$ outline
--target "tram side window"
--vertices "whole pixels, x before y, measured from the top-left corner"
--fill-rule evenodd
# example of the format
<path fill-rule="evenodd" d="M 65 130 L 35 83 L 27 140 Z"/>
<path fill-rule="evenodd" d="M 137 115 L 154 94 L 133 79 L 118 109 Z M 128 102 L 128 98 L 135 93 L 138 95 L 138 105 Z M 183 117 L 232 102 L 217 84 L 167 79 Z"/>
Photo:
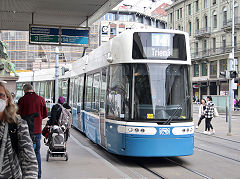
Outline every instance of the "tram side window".
<path fill-rule="evenodd" d="M 92 91 L 92 85 L 93 79 L 92 74 L 87 76 L 86 95 L 84 107 L 86 111 L 90 111 L 91 109 L 91 105 Z"/>
<path fill-rule="evenodd" d="M 40 88 L 39 95 L 44 98 L 45 98 L 45 82 L 41 82 L 40 84 Z"/>
<path fill-rule="evenodd" d="M 80 105 L 80 109 L 82 109 L 83 96 L 83 92 L 84 80 L 84 76 L 82 76 L 78 78 L 79 82 L 78 80 L 78 89 L 79 87 L 78 92 L 78 105 Z"/>
<path fill-rule="evenodd" d="M 106 78 L 106 69 L 103 69 L 102 72 L 101 88 L 100 105 L 100 112 L 104 112 L 105 106 L 105 98 L 107 85 Z"/>
<path fill-rule="evenodd" d="M 74 90 L 73 92 L 73 88 L 74 84 L 73 86 L 74 82 L 73 84 L 74 81 L 73 80 L 75 79 L 71 78 L 70 81 L 70 89 L 69 102 L 70 106 L 73 106 L 73 94 Z"/>
<path fill-rule="evenodd" d="M 58 82 L 58 88 L 59 96 L 62 96 L 62 81 L 60 79 Z M 57 100 L 57 99 L 56 98 L 56 100 Z"/>
<path fill-rule="evenodd" d="M 100 73 L 97 73 L 95 75 L 94 73 L 93 88 L 92 96 L 93 94 L 92 99 L 92 109 L 95 111 L 99 111 L 99 97 L 100 81 Z"/>
<path fill-rule="evenodd" d="M 52 89 L 51 82 L 53 81 L 47 81 L 46 84 L 46 99 L 49 100 L 51 100 L 51 91 L 52 93 L 51 87 Z M 50 102 L 51 101 L 49 101 L 49 102 Z"/>
<path fill-rule="evenodd" d="M 73 100 L 73 107 L 77 107 L 78 91 L 78 81 L 76 77 L 74 80 L 74 87 Z"/>
<path fill-rule="evenodd" d="M 68 84 L 67 80 L 63 80 L 65 81 L 62 81 L 62 95 L 65 99 L 66 101 L 67 99 L 68 85 Z"/>
<path fill-rule="evenodd" d="M 40 86 L 40 82 L 35 82 L 34 85 L 34 89 L 35 93 L 39 95 Z"/>
<path fill-rule="evenodd" d="M 120 120 L 121 119 L 129 119 L 129 93 L 129 89 L 130 84 L 129 86 L 130 79 L 129 81 L 130 75 L 130 66 L 126 64 L 123 64 L 119 65 L 114 65 L 110 67 L 109 74 L 109 84 L 107 92 L 107 107 L 106 111 L 107 115 L 107 118 L 112 119 Z"/>

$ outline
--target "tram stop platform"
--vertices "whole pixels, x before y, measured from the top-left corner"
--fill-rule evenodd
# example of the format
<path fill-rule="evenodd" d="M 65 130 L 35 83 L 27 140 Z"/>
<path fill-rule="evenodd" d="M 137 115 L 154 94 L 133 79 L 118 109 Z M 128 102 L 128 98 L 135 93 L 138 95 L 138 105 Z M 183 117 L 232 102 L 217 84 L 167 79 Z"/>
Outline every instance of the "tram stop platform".
<path fill-rule="evenodd" d="M 65 157 L 49 157 L 49 161 L 46 161 L 46 156 L 48 148 L 49 147 L 44 144 L 43 139 L 44 137 L 42 136 L 41 150 L 42 168 L 42 179 L 68 179 L 91 178 L 129 178 L 127 175 L 113 165 L 98 154 L 93 150 L 91 148 L 89 144 L 94 144 L 86 138 L 84 135 L 74 129 L 70 130 L 71 135 L 67 142 L 68 161 L 65 160 Z M 79 142 L 79 138 L 80 139 L 82 143 Z M 46 124 L 43 122 L 43 126 Z M 100 151 L 102 149 L 99 147 Z"/>

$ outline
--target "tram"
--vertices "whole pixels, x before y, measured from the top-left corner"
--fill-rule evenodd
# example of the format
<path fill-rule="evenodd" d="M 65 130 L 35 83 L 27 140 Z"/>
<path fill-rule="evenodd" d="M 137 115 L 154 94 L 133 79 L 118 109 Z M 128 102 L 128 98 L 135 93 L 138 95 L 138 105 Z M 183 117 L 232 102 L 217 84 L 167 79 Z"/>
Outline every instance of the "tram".
<path fill-rule="evenodd" d="M 89 139 L 105 148 L 108 151 L 115 154 L 127 156 L 146 157 L 181 156 L 192 155 L 194 146 L 194 127 L 192 113 L 191 86 L 190 67 L 191 63 L 189 41 L 188 33 L 176 30 L 157 29 L 155 30 L 127 30 L 86 55 L 72 64 L 71 75 L 67 78 L 61 77 L 60 84 L 64 83 L 67 100 L 72 108 L 73 118 L 73 126 L 85 134 Z"/>

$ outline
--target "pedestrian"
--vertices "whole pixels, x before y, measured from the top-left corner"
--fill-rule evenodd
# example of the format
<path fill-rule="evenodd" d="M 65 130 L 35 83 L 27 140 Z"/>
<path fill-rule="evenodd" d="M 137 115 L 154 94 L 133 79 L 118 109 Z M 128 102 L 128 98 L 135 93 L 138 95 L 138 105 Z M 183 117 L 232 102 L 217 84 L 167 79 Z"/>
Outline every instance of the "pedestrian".
<path fill-rule="evenodd" d="M 234 99 L 234 111 L 237 110 L 238 105 L 238 101 L 235 97 Z"/>
<path fill-rule="evenodd" d="M 0 178 L 15 178 L 13 179 L 22 178 L 28 178 L 37 179 L 38 171 L 38 166 L 36 156 L 34 152 L 33 145 L 29 133 L 27 123 L 26 121 L 21 119 L 16 113 L 18 107 L 14 103 L 11 94 L 1 81 L 0 83 L 0 139 L 1 143 L 0 156 Z M 11 130 L 11 126 L 15 126 L 15 130 Z"/>
<path fill-rule="evenodd" d="M 199 107 L 199 119 L 198 123 L 196 127 L 196 129 L 198 129 L 201 122 L 205 117 L 204 112 L 206 108 L 206 100 L 204 99 L 201 100 L 201 105 Z"/>
<path fill-rule="evenodd" d="M 48 114 L 45 101 L 44 98 L 41 97 L 36 94 L 33 89 L 32 85 L 28 84 L 24 84 L 23 88 L 25 95 L 18 100 L 18 105 L 19 109 L 18 112 L 21 116 L 23 118 L 30 115 L 38 113 L 37 114 L 35 118 L 34 116 L 34 125 L 33 129 L 34 139 L 36 143 L 35 152 L 37 158 L 38 164 L 38 178 L 41 178 L 41 156 L 40 154 L 42 126 L 42 119 L 46 118 L 48 115 Z"/>
<path fill-rule="evenodd" d="M 59 125 L 59 121 L 62 111 L 63 109 L 64 111 L 64 108 L 67 110 L 70 117 L 69 116 L 68 123 L 70 123 L 71 125 L 72 121 L 72 116 L 71 111 L 70 113 L 71 108 L 67 103 L 63 103 L 65 102 L 65 98 L 62 96 L 60 96 L 58 100 L 58 103 L 54 105 L 53 106 L 51 110 L 51 115 L 50 119 L 47 123 L 47 125 Z M 69 125 L 67 125 L 68 127 L 67 127 L 65 132 L 66 138 L 66 142 L 70 134 L 69 132 Z"/>
<path fill-rule="evenodd" d="M 206 108 L 204 112 L 205 116 L 205 131 L 202 133 L 207 134 L 214 134 L 215 132 L 211 123 L 211 121 L 214 116 L 214 103 L 212 102 L 212 98 L 211 96 L 207 96 L 206 101 L 207 101 L 206 106 Z"/>

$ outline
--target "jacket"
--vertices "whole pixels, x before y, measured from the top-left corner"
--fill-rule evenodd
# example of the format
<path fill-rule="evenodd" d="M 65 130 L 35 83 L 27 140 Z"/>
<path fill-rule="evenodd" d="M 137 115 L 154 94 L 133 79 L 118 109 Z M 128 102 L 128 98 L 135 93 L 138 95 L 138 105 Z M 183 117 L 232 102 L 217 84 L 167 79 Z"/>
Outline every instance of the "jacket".
<path fill-rule="evenodd" d="M 0 174 L 0 178 L 16 178 L 33 179 L 37 179 L 38 175 L 38 164 L 37 162 L 35 153 L 33 149 L 33 144 L 29 134 L 28 127 L 26 121 L 21 119 L 17 119 L 17 128 L 18 134 L 17 132 L 18 140 L 19 152 L 18 156 L 12 148 L 12 145 L 10 137 L 8 133 L 5 149 L 2 170 Z M 3 136 L 4 132 L 5 124 L 4 122 L 0 122 L 0 141 L 2 141 Z"/>
<path fill-rule="evenodd" d="M 59 104 L 55 104 L 55 106 L 54 104 L 51 110 L 51 117 L 49 121 L 49 125 L 58 125 L 59 120 L 62 110 L 62 109 Z"/>
<path fill-rule="evenodd" d="M 23 118 L 28 115 L 35 113 L 39 113 L 39 116 L 34 118 L 34 134 L 41 134 L 42 128 L 42 119 L 46 118 L 48 115 L 48 114 L 45 101 L 44 98 L 43 98 L 39 96 L 34 92 L 28 92 L 22 97 L 18 100 L 18 108 L 19 108 L 18 112 L 21 116 Z"/>
<path fill-rule="evenodd" d="M 206 104 L 206 108 L 204 112 L 205 116 L 205 118 L 213 118 L 214 116 L 214 103 L 212 101 L 208 101 Z"/>
<path fill-rule="evenodd" d="M 204 112 L 204 108 L 202 107 L 205 107 L 201 104 L 199 107 L 199 116 L 200 118 L 202 114 L 203 116 Z"/>

